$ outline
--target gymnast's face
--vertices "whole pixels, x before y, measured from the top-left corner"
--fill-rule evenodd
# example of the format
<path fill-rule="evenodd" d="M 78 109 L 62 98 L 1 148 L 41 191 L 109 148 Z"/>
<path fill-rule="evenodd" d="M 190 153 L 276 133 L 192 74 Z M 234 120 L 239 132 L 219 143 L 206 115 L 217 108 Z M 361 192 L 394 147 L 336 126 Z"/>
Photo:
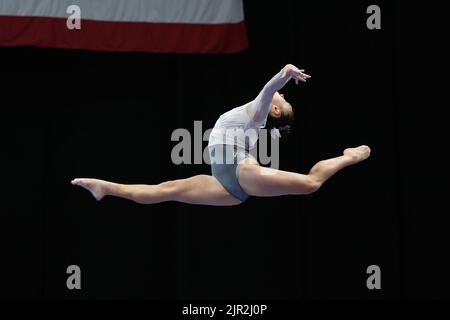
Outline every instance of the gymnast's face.
<path fill-rule="evenodd" d="M 278 118 L 282 115 L 287 115 L 292 113 L 293 112 L 291 104 L 286 101 L 283 94 L 276 92 L 273 97 L 272 102 L 272 104 L 270 112 L 270 116 L 275 117 L 273 118 Z"/>

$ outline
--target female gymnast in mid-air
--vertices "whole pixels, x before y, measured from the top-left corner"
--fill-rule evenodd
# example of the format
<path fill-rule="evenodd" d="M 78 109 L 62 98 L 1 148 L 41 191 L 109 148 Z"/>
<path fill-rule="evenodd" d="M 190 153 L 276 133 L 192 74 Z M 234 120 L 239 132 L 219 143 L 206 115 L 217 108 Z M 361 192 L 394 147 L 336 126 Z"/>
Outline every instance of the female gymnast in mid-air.
<path fill-rule="evenodd" d="M 224 113 L 217 121 L 210 135 L 208 146 L 210 155 L 212 175 L 197 175 L 189 178 L 163 182 L 155 185 L 132 185 L 120 184 L 96 179 L 78 178 L 71 181 L 72 185 L 77 185 L 89 190 L 96 199 L 100 200 L 106 195 L 124 198 L 143 204 L 151 204 L 169 201 L 177 201 L 191 204 L 225 206 L 237 205 L 245 201 L 249 196 L 266 197 L 288 195 L 297 195 L 310 194 L 318 190 L 324 182 L 341 169 L 367 159 L 370 154 L 370 148 L 364 145 L 354 148 L 348 148 L 344 150 L 342 156 L 320 161 L 311 168 L 308 174 L 302 174 L 274 169 L 260 166 L 257 161 L 249 152 L 258 140 L 259 130 L 263 128 L 275 130 L 290 124 L 293 119 L 293 111 L 291 106 L 278 91 L 291 79 L 304 82 L 311 77 L 293 65 L 288 64 L 266 84 L 257 97 L 253 101 Z M 257 133 L 246 135 L 247 131 Z"/>

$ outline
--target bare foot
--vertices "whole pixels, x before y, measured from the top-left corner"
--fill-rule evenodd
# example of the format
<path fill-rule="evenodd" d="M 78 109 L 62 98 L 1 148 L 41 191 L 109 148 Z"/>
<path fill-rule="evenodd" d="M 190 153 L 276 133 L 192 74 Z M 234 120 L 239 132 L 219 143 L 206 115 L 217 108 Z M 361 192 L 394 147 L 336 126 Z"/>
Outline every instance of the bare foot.
<path fill-rule="evenodd" d="M 352 159 L 352 164 L 355 164 L 362 161 L 366 159 L 370 156 L 371 151 L 369 147 L 365 145 L 361 145 L 361 146 L 354 148 L 348 148 L 344 150 L 343 154 L 347 156 L 351 159 Z"/>
<path fill-rule="evenodd" d="M 76 178 L 78 179 L 73 179 L 71 182 L 72 185 L 76 185 L 84 188 L 91 192 L 91 193 L 95 198 L 98 201 L 102 199 L 106 194 L 107 186 L 109 182 L 102 180 L 97 179 L 81 178 Z"/>

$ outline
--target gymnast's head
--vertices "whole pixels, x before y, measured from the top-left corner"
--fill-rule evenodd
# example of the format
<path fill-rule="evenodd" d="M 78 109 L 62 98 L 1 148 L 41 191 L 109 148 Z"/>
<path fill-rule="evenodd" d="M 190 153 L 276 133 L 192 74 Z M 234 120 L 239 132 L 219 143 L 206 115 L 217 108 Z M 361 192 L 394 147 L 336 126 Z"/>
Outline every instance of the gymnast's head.
<path fill-rule="evenodd" d="M 274 128 L 281 129 L 281 133 L 287 134 L 294 121 L 294 114 L 293 109 L 290 103 L 286 101 L 283 94 L 276 92 L 273 97 L 272 102 L 271 108 L 269 114 L 267 118 L 266 127 L 268 129 L 272 129 Z"/>

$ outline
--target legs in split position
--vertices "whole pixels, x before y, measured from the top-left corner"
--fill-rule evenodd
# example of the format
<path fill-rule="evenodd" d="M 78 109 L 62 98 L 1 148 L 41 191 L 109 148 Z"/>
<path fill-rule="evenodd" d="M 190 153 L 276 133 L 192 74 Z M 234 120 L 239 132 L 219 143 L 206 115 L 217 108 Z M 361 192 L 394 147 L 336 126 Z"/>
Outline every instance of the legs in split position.
<path fill-rule="evenodd" d="M 191 204 L 214 205 L 222 206 L 239 204 L 242 202 L 229 194 L 215 177 L 206 175 L 198 175 L 189 178 L 164 182 L 156 185 L 132 185 L 120 184 L 97 179 L 80 178 L 72 180 L 71 184 L 83 187 L 90 191 L 95 198 L 99 200 L 108 195 L 128 199 L 143 204 L 150 204 L 168 201 L 177 201 Z M 341 156 L 320 161 L 313 166 L 307 175 L 261 167 L 256 162 L 246 161 L 238 165 L 237 172 L 239 184 L 249 195 L 266 197 L 270 196 L 293 195 L 309 194 L 318 190 L 323 183 L 341 169 L 367 159 L 370 155 L 370 148 L 364 145 L 356 148 L 346 148 Z"/>

